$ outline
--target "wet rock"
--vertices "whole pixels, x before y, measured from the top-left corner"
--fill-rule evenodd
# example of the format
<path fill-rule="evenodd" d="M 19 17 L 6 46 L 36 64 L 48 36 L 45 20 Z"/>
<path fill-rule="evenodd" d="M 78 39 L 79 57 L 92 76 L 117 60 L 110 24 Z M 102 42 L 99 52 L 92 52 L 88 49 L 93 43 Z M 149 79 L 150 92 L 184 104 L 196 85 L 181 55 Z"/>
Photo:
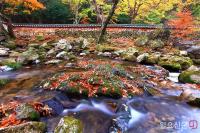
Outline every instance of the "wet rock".
<path fill-rule="evenodd" d="M 189 57 L 175 56 L 166 55 L 166 56 L 160 58 L 159 62 L 158 63 L 159 65 L 169 70 L 177 71 L 178 70 L 185 70 L 189 68 L 189 67 L 193 65 L 193 62 Z"/>
<path fill-rule="evenodd" d="M 62 60 L 58 60 L 55 59 L 45 62 L 45 64 L 57 64 L 61 62 L 62 62 Z"/>
<path fill-rule="evenodd" d="M 55 129 L 54 133 L 82 133 L 83 131 L 83 125 L 81 121 L 72 117 L 66 116 L 62 118 L 58 124 L 58 125 Z"/>
<path fill-rule="evenodd" d="M 180 101 L 181 100 L 187 101 L 194 100 L 194 98 L 192 94 L 192 91 L 190 89 L 187 89 L 183 90 L 183 91 L 179 97 Z"/>
<path fill-rule="evenodd" d="M 16 115 L 18 119 L 20 119 L 25 120 L 23 119 L 28 120 L 39 120 L 40 118 L 40 114 L 33 108 L 34 107 L 26 103 L 24 104 L 22 104 L 17 107 L 15 111 L 16 111 Z"/>
<path fill-rule="evenodd" d="M 150 42 L 149 40 L 150 47 L 153 49 L 163 48 L 164 47 L 164 43 L 160 40 L 151 40 Z"/>
<path fill-rule="evenodd" d="M 192 100 L 190 99 L 187 103 L 192 106 L 199 107 L 200 109 L 200 98 L 197 98 L 193 99 Z"/>
<path fill-rule="evenodd" d="M 47 105 L 53 110 L 53 114 L 57 115 L 61 114 L 64 109 L 62 104 L 55 98 L 52 98 L 52 99 L 44 101 L 43 103 L 46 105 Z"/>
<path fill-rule="evenodd" d="M 135 45 L 138 46 L 145 46 L 147 44 L 148 40 L 149 40 L 147 36 L 143 35 L 145 36 L 138 37 L 135 41 Z"/>
<path fill-rule="evenodd" d="M 45 123 L 41 122 L 26 122 L 28 123 L 24 123 L 19 125 L 6 127 L 4 128 L 0 128 L 0 132 L 3 133 L 44 133 L 46 129 L 46 127 Z"/>
<path fill-rule="evenodd" d="M 17 60 L 19 60 L 17 61 L 23 64 L 27 64 L 31 62 L 31 63 L 38 59 L 39 57 L 39 56 L 36 49 L 32 47 L 30 47 L 27 51 L 23 52 L 21 56 L 19 56 Z"/>
<path fill-rule="evenodd" d="M 139 55 L 137 58 L 137 62 L 140 63 L 145 61 L 149 56 L 149 54 L 147 53 L 146 53 Z"/>
<path fill-rule="evenodd" d="M 193 83 L 200 84 L 200 71 L 191 71 L 185 70 L 187 71 L 183 71 L 179 76 L 179 78 L 178 78 L 180 82 L 185 83 Z"/>
<path fill-rule="evenodd" d="M 8 56 L 9 54 L 9 49 L 7 48 L 0 48 L 0 56 Z"/>
<path fill-rule="evenodd" d="M 4 72 L 13 70 L 14 69 L 8 66 L 0 66 L 0 72 Z"/>

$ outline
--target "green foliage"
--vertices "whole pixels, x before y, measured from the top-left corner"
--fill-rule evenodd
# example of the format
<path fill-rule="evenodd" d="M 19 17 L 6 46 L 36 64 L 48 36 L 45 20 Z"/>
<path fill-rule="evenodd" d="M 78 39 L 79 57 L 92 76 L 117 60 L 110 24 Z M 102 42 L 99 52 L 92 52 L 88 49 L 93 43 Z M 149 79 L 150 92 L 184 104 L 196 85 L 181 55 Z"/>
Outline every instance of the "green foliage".
<path fill-rule="evenodd" d="M 13 68 L 15 70 L 20 69 L 22 66 L 22 64 L 18 62 L 8 62 L 10 63 L 5 63 L 5 65 L 7 65 L 9 67 Z"/>
<path fill-rule="evenodd" d="M 128 15 L 124 13 L 122 14 L 117 15 L 117 23 L 121 24 L 125 24 L 130 23 L 131 20 L 129 15 Z"/>
<path fill-rule="evenodd" d="M 1 87 L 7 84 L 9 81 L 8 79 L 0 79 L 0 87 Z"/>
<path fill-rule="evenodd" d="M 194 17 L 195 16 L 199 21 L 200 19 L 200 3 L 198 4 L 195 5 L 194 3 L 191 7 L 192 9 L 192 13 Z"/>
<path fill-rule="evenodd" d="M 72 16 L 71 11 L 70 13 L 70 9 L 68 5 L 64 5 L 61 1 L 57 0 L 51 0 L 47 3 L 46 8 L 47 9 L 43 11 L 44 16 L 43 16 L 46 21 L 54 22 L 59 23 L 65 23 L 69 22 L 69 21 Z"/>

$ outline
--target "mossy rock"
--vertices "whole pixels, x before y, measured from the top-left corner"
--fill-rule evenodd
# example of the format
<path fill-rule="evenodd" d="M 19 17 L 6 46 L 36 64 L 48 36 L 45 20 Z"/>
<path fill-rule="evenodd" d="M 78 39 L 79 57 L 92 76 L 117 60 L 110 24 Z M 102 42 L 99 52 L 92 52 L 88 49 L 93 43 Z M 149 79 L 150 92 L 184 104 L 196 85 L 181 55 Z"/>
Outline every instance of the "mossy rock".
<path fill-rule="evenodd" d="M 146 58 L 145 63 L 148 64 L 157 64 L 159 60 L 160 56 L 160 54 L 151 54 Z"/>
<path fill-rule="evenodd" d="M 44 133 L 46 130 L 46 124 L 43 122 L 26 122 L 28 123 L 18 124 L 20 125 L 11 126 L 3 128 L 0 128 L 0 132 L 3 133 Z"/>
<path fill-rule="evenodd" d="M 40 119 L 40 115 L 33 107 L 33 106 L 26 103 L 24 104 L 19 105 L 16 109 L 16 113 L 17 119 L 25 120 L 23 119 L 28 120 L 35 120 L 33 121 L 38 120 Z"/>
<path fill-rule="evenodd" d="M 150 41 L 149 42 L 150 46 L 152 49 L 156 49 L 163 48 L 164 47 L 164 43 L 160 40 L 152 40 Z"/>
<path fill-rule="evenodd" d="M 149 39 L 148 38 L 145 34 L 144 36 L 142 36 L 138 37 L 135 41 L 135 45 L 137 46 L 141 46 L 141 47 L 146 45 Z"/>
<path fill-rule="evenodd" d="M 59 122 L 57 127 L 55 128 L 54 133 L 83 133 L 83 123 L 79 120 L 69 116 L 64 116 L 66 117 L 61 118 L 60 122 Z"/>
<path fill-rule="evenodd" d="M 158 64 L 163 67 L 169 70 L 177 71 L 180 70 L 185 70 L 189 68 L 189 67 L 193 65 L 193 61 L 189 58 L 188 57 L 176 56 L 167 56 L 169 55 L 165 56 L 159 59 Z"/>
<path fill-rule="evenodd" d="M 191 83 L 200 84 L 200 71 L 183 71 L 179 76 L 179 81 L 183 83 Z"/>
<path fill-rule="evenodd" d="M 165 62 L 166 61 L 161 61 L 160 60 L 159 65 L 168 70 L 174 71 L 178 71 L 181 70 L 181 65 L 178 63 L 171 62 L 167 61 Z"/>
<path fill-rule="evenodd" d="M 113 47 L 109 45 L 101 44 L 102 45 L 97 45 L 96 48 L 97 51 L 102 52 L 112 52 L 118 49 L 115 48 L 117 47 Z"/>
<path fill-rule="evenodd" d="M 137 59 L 135 55 L 127 54 L 123 54 L 122 57 L 123 60 L 127 61 L 136 62 Z"/>

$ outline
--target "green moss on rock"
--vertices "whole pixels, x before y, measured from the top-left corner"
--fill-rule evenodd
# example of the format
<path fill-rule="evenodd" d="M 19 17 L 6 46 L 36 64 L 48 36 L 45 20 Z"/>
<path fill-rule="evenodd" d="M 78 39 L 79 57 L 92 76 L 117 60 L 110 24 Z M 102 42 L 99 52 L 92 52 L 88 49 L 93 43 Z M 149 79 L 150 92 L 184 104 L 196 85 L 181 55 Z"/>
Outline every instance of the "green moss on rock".
<path fill-rule="evenodd" d="M 188 57 L 176 56 L 172 56 L 166 55 L 168 56 L 165 56 L 161 58 L 160 59 L 158 63 L 159 65 L 169 70 L 185 70 L 189 68 L 189 67 L 193 65 L 193 61 L 189 58 Z"/>
<path fill-rule="evenodd" d="M 181 70 L 181 65 L 178 63 L 176 63 L 168 61 L 164 62 L 166 61 L 161 61 L 160 60 L 159 65 L 168 70 L 174 71 L 178 71 Z"/>
<path fill-rule="evenodd" d="M 24 104 L 19 105 L 16 109 L 16 114 L 18 119 L 22 119 L 23 121 L 23 119 L 34 120 L 39 120 L 40 116 L 40 114 L 30 105 L 26 103 Z"/>
<path fill-rule="evenodd" d="M 183 71 L 179 76 L 179 81 L 185 83 L 193 83 L 200 84 L 200 71 Z"/>
<path fill-rule="evenodd" d="M 57 127 L 55 128 L 54 133 L 83 133 L 83 123 L 79 120 L 72 117 L 66 116 L 62 118 L 61 118 L 60 122 L 59 122 Z"/>
<path fill-rule="evenodd" d="M 3 133 L 44 133 L 46 130 L 46 124 L 42 122 L 26 122 L 28 123 L 24 123 L 19 125 L 6 127 L 4 128 L 0 128 L 0 132 Z"/>

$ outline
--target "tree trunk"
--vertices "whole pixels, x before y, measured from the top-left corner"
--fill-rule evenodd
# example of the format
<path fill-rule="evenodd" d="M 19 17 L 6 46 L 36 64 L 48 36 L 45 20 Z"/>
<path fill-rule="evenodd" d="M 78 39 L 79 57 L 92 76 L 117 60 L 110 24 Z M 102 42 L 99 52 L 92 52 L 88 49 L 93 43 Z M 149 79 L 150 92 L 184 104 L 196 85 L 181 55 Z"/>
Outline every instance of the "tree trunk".
<path fill-rule="evenodd" d="M 15 35 L 13 31 L 13 27 L 11 19 L 10 19 L 6 17 L 2 14 L 0 12 L 0 19 L 1 17 L 0 21 L 1 19 L 0 26 L 2 28 L 4 32 L 8 32 L 4 34 L 6 34 L 10 36 L 8 37 L 15 38 Z M 7 30 L 4 28 L 3 23 L 4 22 L 5 22 L 7 26 Z"/>
<path fill-rule="evenodd" d="M 95 11 L 97 15 L 97 23 L 102 23 L 103 21 L 101 16 L 101 12 L 97 4 L 96 0 L 92 0 L 92 3 L 95 9 Z"/>
<path fill-rule="evenodd" d="M 107 25 L 108 25 L 112 17 L 113 16 L 118 3 L 119 3 L 119 0 L 115 0 L 113 5 L 106 20 L 103 24 L 103 25 L 100 36 L 99 35 L 98 42 L 96 43 L 101 43 L 103 40 L 104 36 L 106 32 Z"/>

